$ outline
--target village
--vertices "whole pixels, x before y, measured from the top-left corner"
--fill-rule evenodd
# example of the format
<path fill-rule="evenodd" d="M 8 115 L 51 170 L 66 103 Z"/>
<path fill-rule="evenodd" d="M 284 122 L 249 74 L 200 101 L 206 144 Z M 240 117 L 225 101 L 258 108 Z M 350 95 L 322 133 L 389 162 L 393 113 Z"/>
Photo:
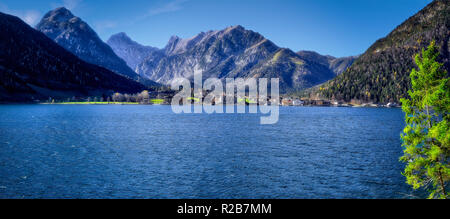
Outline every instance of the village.
<path fill-rule="evenodd" d="M 168 89 L 152 91 L 145 90 L 140 93 L 134 94 L 127 94 L 115 93 L 109 97 L 105 95 L 85 98 L 81 98 L 75 97 L 63 99 L 58 99 L 50 98 L 45 101 L 40 101 L 37 103 L 46 104 L 82 104 L 105 105 L 111 104 L 115 105 L 119 104 L 127 105 L 131 104 L 138 105 L 171 105 L 176 92 Z M 270 96 L 262 96 L 252 97 L 248 95 L 239 95 L 235 93 L 234 98 L 234 104 L 257 105 L 275 105 L 279 103 L 280 106 L 293 107 L 307 107 L 311 106 L 328 107 L 366 107 L 377 108 L 382 107 L 393 108 L 400 107 L 400 105 L 396 103 L 381 104 L 371 103 L 359 103 L 355 101 L 350 103 L 333 100 L 313 99 L 284 95 L 279 97 L 278 101 Z M 216 105 L 221 104 L 227 104 L 227 94 L 223 93 L 217 97 L 209 98 L 210 92 L 208 91 L 201 91 L 192 93 L 194 94 L 186 100 L 192 104 Z"/>
<path fill-rule="evenodd" d="M 234 104 L 257 105 L 273 105 L 278 103 L 282 106 L 302 107 L 303 106 L 307 107 L 309 106 L 332 107 L 366 107 L 377 108 L 381 107 L 392 108 L 401 107 L 398 103 L 392 102 L 386 104 L 366 103 L 359 103 L 355 101 L 349 103 L 341 101 L 332 100 L 314 99 L 303 98 L 288 96 L 281 96 L 278 101 L 269 96 L 264 96 L 252 97 L 245 95 L 240 96 L 235 93 L 234 100 Z M 212 98 L 212 101 L 205 101 L 209 93 L 210 92 L 205 91 L 201 92 L 196 92 L 192 97 L 188 98 L 192 104 L 200 103 L 207 104 L 215 105 L 220 104 L 226 104 L 227 95 L 224 93 L 218 97 Z M 171 104 L 171 101 L 175 93 L 170 91 L 168 92 L 160 93 L 152 96 L 165 101 L 160 104 Z"/>

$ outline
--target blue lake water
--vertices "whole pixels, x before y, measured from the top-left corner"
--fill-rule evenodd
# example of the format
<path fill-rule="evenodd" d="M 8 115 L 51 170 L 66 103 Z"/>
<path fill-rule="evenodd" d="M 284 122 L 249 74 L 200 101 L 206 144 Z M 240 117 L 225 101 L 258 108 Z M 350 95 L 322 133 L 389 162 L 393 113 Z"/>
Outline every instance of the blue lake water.
<path fill-rule="evenodd" d="M 353 108 L 280 107 L 280 121 L 274 125 L 259 125 L 259 114 L 174 114 L 169 106 L 132 106 L 0 105 L 0 198 L 408 198 L 412 191 L 401 174 L 403 166 L 398 160 L 402 153 L 400 134 L 404 125 L 401 109 Z"/>

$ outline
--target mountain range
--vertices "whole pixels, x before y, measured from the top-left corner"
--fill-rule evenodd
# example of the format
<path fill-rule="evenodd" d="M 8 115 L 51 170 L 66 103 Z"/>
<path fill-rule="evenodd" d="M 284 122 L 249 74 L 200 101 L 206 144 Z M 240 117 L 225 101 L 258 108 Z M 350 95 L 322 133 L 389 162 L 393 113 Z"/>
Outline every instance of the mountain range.
<path fill-rule="evenodd" d="M 288 49 L 278 47 L 272 42 L 257 33 L 238 25 L 229 27 L 224 30 L 203 32 L 189 39 L 183 39 L 174 35 L 163 49 L 157 49 L 140 45 L 130 39 L 123 33 L 112 36 L 108 43 L 122 59 L 127 60 L 130 66 L 136 69 L 138 74 L 151 80 L 164 84 L 169 84 L 174 79 L 180 77 L 193 79 L 194 75 L 202 73 L 203 79 L 214 77 L 222 79 L 227 78 L 263 78 L 280 78 L 280 87 L 283 92 L 305 89 L 327 81 L 333 78 L 342 71 L 343 66 L 352 62 L 336 62 L 336 58 L 330 57 L 326 64 L 310 58 L 306 58 Z"/>
<path fill-rule="evenodd" d="M 20 19 L 14 16 L 0 13 L 0 27 L 1 31 L 0 38 L 0 102 L 43 100 L 50 97 L 55 98 L 66 98 L 75 96 L 79 97 L 84 96 L 95 96 L 108 95 L 113 92 L 135 93 L 141 91 L 146 88 L 141 84 L 101 67 L 86 62 L 80 59 L 76 56 L 54 42 L 45 35 L 29 26 Z"/>
<path fill-rule="evenodd" d="M 124 60 L 117 56 L 110 46 L 101 40 L 95 31 L 85 22 L 80 18 L 73 15 L 71 11 L 63 7 L 60 7 L 45 14 L 41 21 L 37 24 L 36 28 L 58 44 L 88 63 L 94 64 L 108 69 L 114 72 L 148 85 L 155 85 L 157 84 L 138 76 L 135 71 L 130 68 Z"/>
<path fill-rule="evenodd" d="M 302 91 L 307 97 L 333 100 L 382 103 L 395 102 L 406 95 L 410 87 L 409 72 L 415 66 L 412 58 L 433 40 L 440 48 L 441 55 L 439 59 L 447 70 L 449 69 L 450 17 L 450 0 L 435 0 L 422 10 L 399 26 L 386 37 L 377 41 L 361 56 L 337 58 L 310 51 L 294 52 L 287 48 L 281 48 L 260 34 L 239 25 L 220 30 L 203 32 L 187 40 L 176 36 L 171 37 L 165 47 L 161 49 L 137 43 L 124 33 L 113 35 L 105 44 L 87 23 L 75 16 L 67 8 L 58 8 L 47 13 L 34 30 L 16 17 L 1 13 L 0 58 L 0 100 L 31 100 L 50 96 L 59 97 L 116 91 L 125 92 L 137 92 L 150 86 L 168 85 L 176 78 L 180 77 L 192 79 L 197 74 L 202 74 L 203 79 L 214 77 L 222 79 L 229 78 L 280 78 L 280 91 L 287 94 Z"/>
<path fill-rule="evenodd" d="M 393 102 L 399 102 L 400 98 L 407 97 L 407 92 L 410 88 L 410 82 L 409 75 L 412 69 L 417 67 L 414 62 L 414 56 L 429 45 L 431 41 L 435 41 L 440 50 L 439 62 L 444 63 L 444 67 L 449 73 L 450 65 L 450 0 L 435 0 L 418 13 L 411 17 L 399 26 L 387 36 L 377 41 L 362 55 L 358 58 L 352 66 L 343 73 L 334 79 L 322 85 L 311 89 L 305 93 L 312 98 L 320 98 L 340 100 L 347 102 L 353 101 L 382 103 Z"/>
<path fill-rule="evenodd" d="M 3 25 L 14 26 L 15 33 L 6 31 L 2 41 L 4 50 L 18 55 L 2 58 L 2 75 L 4 79 L 1 92 L 4 100 L 38 99 L 49 96 L 57 97 L 78 96 L 86 95 L 92 91 L 108 89 L 125 92 L 138 91 L 145 88 L 143 85 L 159 86 L 157 82 L 168 85 L 174 79 L 178 77 L 193 78 L 194 74 L 202 73 L 204 79 L 211 77 L 226 78 L 262 78 L 280 78 L 282 93 L 307 88 L 331 80 L 353 61 L 346 58 L 340 63 L 337 58 L 317 54 L 313 57 L 302 52 L 296 53 L 288 49 L 279 47 L 258 33 L 248 30 L 241 26 L 234 26 L 218 31 L 203 32 L 190 39 L 182 39 L 175 36 L 170 39 L 166 47 L 162 49 L 141 45 L 133 40 L 124 33 L 113 35 L 105 44 L 88 24 L 65 8 L 61 7 L 48 12 L 37 25 L 35 30 L 23 23 L 15 25 L 11 23 L 19 23 L 16 18 L 3 19 Z M 17 46 L 7 38 L 14 36 L 22 42 Z M 21 66 L 25 60 L 29 65 L 25 70 Z M 33 54 L 32 49 L 40 52 Z M 25 35 L 15 36 L 20 33 Z"/>
<path fill-rule="evenodd" d="M 201 73 L 204 79 L 215 77 L 222 79 L 227 78 L 280 78 L 280 87 L 282 92 L 287 92 L 305 89 L 325 82 L 333 78 L 349 65 L 352 61 L 337 62 L 337 58 L 326 56 L 327 62 L 321 62 L 309 56 L 308 57 L 297 54 L 289 49 L 279 47 L 258 33 L 246 29 L 239 25 L 230 27 L 223 30 L 203 32 L 189 39 L 182 39 L 176 36 L 171 38 L 165 48 L 161 49 L 141 45 L 130 38 L 124 32 L 111 36 L 107 43 L 103 42 L 88 24 L 65 8 L 61 7 L 47 13 L 35 28 L 84 61 L 100 66 L 148 85 L 156 85 L 153 81 L 167 85 L 177 77 L 182 77 L 192 79 L 195 74 Z"/>
<path fill-rule="evenodd" d="M 182 39 L 175 36 L 170 39 L 166 47 L 159 51 L 153 53 L 141 64 L 137 68 L 138 73 L 158 82 L 167 84 L 176 77 L 193 78 L 194 74 L 202 73 L 204 79 L 212 77 L 222 78 L 280 78 L 280 89 L 285 92 L 290 90 L 307 88 L 324 82 L 334 77 L 335 74 L 328 68 L 322 65 L 302 59 L 299 55 L 288 49 L 280 48 L 273 43 L 258 33 L 248 30 L 239 25 L 230 27 L 220 31 L 210 31 L 205 33 L 201 33 L 189 39 Z"/>

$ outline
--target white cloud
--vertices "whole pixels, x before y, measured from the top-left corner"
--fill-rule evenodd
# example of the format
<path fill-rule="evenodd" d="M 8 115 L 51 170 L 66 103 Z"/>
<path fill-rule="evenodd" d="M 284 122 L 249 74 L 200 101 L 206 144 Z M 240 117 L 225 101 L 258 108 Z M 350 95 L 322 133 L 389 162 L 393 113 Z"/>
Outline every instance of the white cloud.
<path fill-rule="evenodd" d="M 99 21 L 94 23 L 94 27 L 97 32 L 103 32 L 104 30 L 117 27 L 117 22 L 106 20 L 104 21 Z"/>
<path fill-rule="evenodd" d="M 150 8 L 146 13 L 142 15 L 137 17 L 129 22 L 130 25 L 135 23 L 136 22 L 143 20 L 149 17 L 159 15 L 161 14 L 175 12 L 183 9 L 183 4 L 189 0 L 173 0 L 165 4 L 158 6 L 159 7 Z"/>
<path fill-rule="evenodd" d="M 51 3 L 51 7 L 54 8 L 60 7 L 62 6 L 68 9 L 69 10 L 73 10 L 79 7 L 82 2 L 82 0 L 63 0 L 56 3 Z"/>
<path fill-rule="evenodd" d="M 70 10 L 72 10 L 76 8 L 81 2 L 83 0 L 63 0 L 63 3 L 64 7 L 65 7 Z"/>
<path fill-rule="evenodd" d="M 41 17 L 41 13 L 39 11 L 35 10 L 13 10 L 9 8 L 5 5 L 4 4 L 0 4 L 0 11 L 4 12 L 4 13 L 16 16 L 20 18 L 26 23 L 31 26 L 32 26 L 36 25 L 39 21 Z"/>
<path fill-rule="evenodd" d="M 161 14 L 166 13 L 178 11 L 182 9 L 183 9 L 183 3 L 184 3 L 188 0 L 174 0 L 172 1 L 159 7 L 150 9 L 148 14 L 146 15 L 148 16 L 152 16 Z"/>
<path fill-rule="evenodd" d="M 22 16 L 20 16 L 26 23 L 32 26 L 36 25 L 39 21 L 41 17 L 41 13 L 37 11 L 31 10 L 30 11 L 26 11 Z"/>

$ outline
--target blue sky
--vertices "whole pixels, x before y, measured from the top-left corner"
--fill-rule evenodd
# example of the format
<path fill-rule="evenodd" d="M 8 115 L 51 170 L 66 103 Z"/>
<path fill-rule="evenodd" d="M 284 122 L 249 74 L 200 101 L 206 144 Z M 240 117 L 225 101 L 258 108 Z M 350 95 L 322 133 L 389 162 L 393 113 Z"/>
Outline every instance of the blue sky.
<path fill-rule="evenodd" d="M 163 48 L 172 35 L 189 38 L 203 31 L 224 29 L 229 26 L 240 24 L 246 28 L 260 33 L 281 47 L 289 48 L 295 51 L 304 50 L 310 50 L 339 57 L 361 54 L 378 39 L 385 36 L 397 26 L 431 2 L 431 0 L 125 0 L 23 0 L 0 0 L 0 11 L 18 16 L 31 25 L 35 25 L 47 11 L 60 6 L 65 6 L 95 29 L 102 39 L 106 41 L 110 35 L 119 32 L 125 32 L 135 40 L 143 44 Z"/>

